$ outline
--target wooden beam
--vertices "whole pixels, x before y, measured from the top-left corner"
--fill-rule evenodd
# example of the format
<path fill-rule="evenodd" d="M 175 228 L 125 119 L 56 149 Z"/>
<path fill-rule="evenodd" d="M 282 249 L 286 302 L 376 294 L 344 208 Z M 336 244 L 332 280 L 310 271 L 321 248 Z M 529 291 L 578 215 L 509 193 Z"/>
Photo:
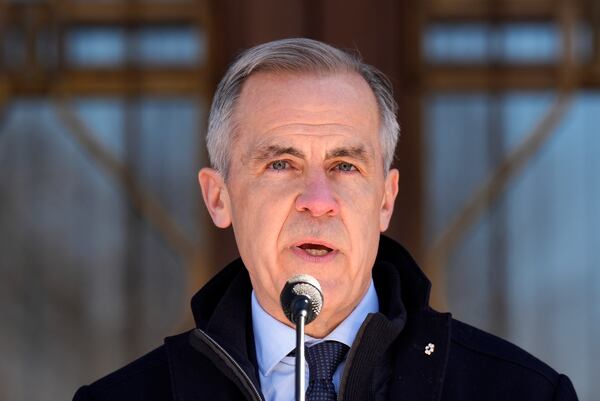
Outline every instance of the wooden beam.
<path fill-rule="evenodd" d="M 588 0 L 588 12 L 589 24 L 592 30 L 593 50 L 592 59 L 597 71 L 600 70 L 600 3 L 596 0 Z"/>
<path fill-rule="evenodd" d="M 197 69 L 176 69 L 170 70 L 166 69 L 122 70 L 69 70 L 65 71 L 57 85 L 58 90 L 73 93 L 108 93 L 113 92 L 119 94 L 151 93 L 156 94 L 194 94 L 198 95 L 207 93 L 206 81 L 201 70 Z"/>
<path fill-rule="evenodd" d="M 208 20 L 207 9 L 204 1 L 191 1 L 137 2 L 115 1 L 96 2 L 64 1 L 56 11 L 60 20 L 66 23 L 85 24 L 127 24 L 162 23 L 172 24 L 201 22 Z"/>
<path fill-rule="evenodd" d="M 1 73 L 0 74 L 0 107 L 5 104 L 8 99 L 9 99 L 11 92 L 10 93 L 9 81 L 7 76 Z"/>
<path fill-rule="evenodd" d="M 438 66 L 426 66 L 424 74 L 426 78 L 425 86 L 428 91 L 469 91 L 526 89 L 539 90 L 556 88 L 559 84 L 561 71 L 559 65 L 535 66 L 496 66 L 492 67 L 486 66 L 462 66 L 440 65 Z M 600 89 L 600 71 L 592 66 L 577 67 L 574 72 L 578 77 L 579 87 L 589 89 Z"/>
<path fill-rule="evenodd" d="M 426 204 L 425 191 L 426 164 L 424 160 L 426 142 L 422 124 L 423 104 L 423 82 L 422 47 L 416 44 L 421 43 L 424 21 L 424 2 L 417 0 L 404 0 L 399 2 L 396 14 L 398 40 L 392 47 L 383 50 L 384 54 L 388 50 L 399 54 L 394 70 L 389 75 L 395 84 L 395 95 L 399 108 L 398 115 L 402 131 L 396 151 L 396 166 L 400 171 L 399 194 L 396 203 L 390 231 L 408 249 L 418 262 L 422 262 L 425 249 Z M 432 290 L 432 300 L 436 307 L 446 305 L 444 286 L 441 277 L 430 277 L 435 284 Z M 375 40 L 372 46 L 377 49 Z"/>
<path fill-rule="evenodd" d="M 205 2 L 193 1 L 136 2 L 116 1 L 92 2 L 70 1 L 61 1 L 54 5 L 45 2 L 35 3 L 8 3 L 0 4 L 0 21 L 7 21 L 11 22 L 35 19 L 36 23 L 49 24 L 89 24 L 93 25 L 102 24 L 120 25 L 161 24 L 170 24 L 203 23 L 210 19 Z"/>
<path fill-rule="evenodd" d="M 137 95 L 141 94 L 156 95 L 197 95 L 208 96 L 207 80 L 203 69 L 193 68 L 191 69 L 114 69 L 71 69 L 63 70 L 55 76 L 38 77 L 37 79 L 26 79 L 15 76 L 4 80 L 5 87 L 4 91 L 13 95 L 28 96 L 55 93 L 68 94 L 73 96 L 82 95 Z M 2 91 L 2 82 L 0 78 L 0 94 Z"/>
<path fill-rule="evenodd" d="M 545 20 L 550 20 L 555 18 L 556 14 L 556 0 L 506 0 L 497 2 L 478 0 L 430 0 L 428 4 L 427 18 L 437 20 Z"/>
<path fill-rule="evenodd" d="M 26 23 L 31 25 L 42 24 L 47 24 L 52 21 L 52 6 L 46 2 L 4 2 L 0 4 L 0 23 L 8 25 L 19 25 Z"/>

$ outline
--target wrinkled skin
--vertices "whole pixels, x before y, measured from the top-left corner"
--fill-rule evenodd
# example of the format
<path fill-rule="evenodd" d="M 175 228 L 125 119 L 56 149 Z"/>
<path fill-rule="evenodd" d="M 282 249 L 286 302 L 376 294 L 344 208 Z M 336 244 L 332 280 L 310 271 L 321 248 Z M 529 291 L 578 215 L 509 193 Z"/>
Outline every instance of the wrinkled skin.
<path fill-rule="evenodd" d="M 231 150 L 231 158 L 227 180 L 211 168 L 201 169 L 199 178 L 205 202 L 214 223 L 223 229 L 232 224 L 241 257 L 248 270 L 259 304 L 272 316 L 290 326 L 279 306 L 279 295 L 287 279 L 299 273 L 310 274 L 320 281 L 324 294 L 324 306 L 319 318 L 306 327 L 307 334 L 320 338 L 332 331 L 355 307 L 367 291 L 378 246 L 379 234 L 388 227 L 398 189 L 398 171 L 391 170 L 385 174 L 379 134 L 380 123 L 376 100 L 368 85 L 359 74 L 351 73 L 324 74 L 259 72 L 254 74 L 245 82 L 234 114 L 237 138 Z"/>

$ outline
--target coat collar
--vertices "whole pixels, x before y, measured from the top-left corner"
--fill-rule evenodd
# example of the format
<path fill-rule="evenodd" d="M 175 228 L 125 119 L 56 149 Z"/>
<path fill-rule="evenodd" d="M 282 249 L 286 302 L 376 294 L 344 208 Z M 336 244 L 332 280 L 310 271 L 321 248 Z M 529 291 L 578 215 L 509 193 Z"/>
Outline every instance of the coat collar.
<path fill-rule="evenodd" d="M 394 266 L 400 281 L 400 292 L 402 296 L 402 302 L 407 310 L 428 307 L 431 285 L 431 283 L 419 267 L 407 250 L 394 240 L 382 235 L 380 241 L 377 257 L 376 268 L 378 263 L 386 262 Z M 380 290 L 388 292 L 385 287 L 392 291 L 393 287 L 377 286 L 378 294 L 380 294 Z M 373 274 L 375 279 L 377 274 L 377 269 L 374 269 Z M 379 296 L 385 299 L 385 294 Z"/>
<path fill-rule="evenodd" d="M 407 310 L 407 322 L 395 343 L 393 351 L 397 357 L 393 363 L 393 375 L 389 382 L 389 393 L 398 395 L 397 399 L 408 399 L 436 401 L 441 398 L 450 345 L 451 325 L 452 319 L 450 313 L 440 313 L 433 310 L 429 305 L 431 283 L 407 251 L 394 241 L 382 235 L 377 259 L 381 265 L 389 267 L 393 266 L 400 276 L 400 289 L 402 296 L 402 302 Z M 388 294 L 387 301 L 394 305 L 393 294 Z M 383 288 L 377 287 L 378 294 L 384 291 L 385 285 Z M 378 272 L 374 269 L 374 277 Z"/>
<path fill-rule="evenodd" d="M 361 329 L 364 333 L 363 344 L 358 343 L 354 362 L 374 372 L 386 372 L 385 383 L 379 377 L 377 385 L 395 394 L 404 395 L 407 399 L 438 400 L 441 394 L 448 351 L 450 327 L 450 315 L 437 313 L 428 307 L 430 283 L 404 248 L 389 238 L 382 236 L 373 276 L 380 302 L 381 313 L 370 316 Z M 257 371 L 251 320 L 250 302 L 251 286 L 248 273 L 239 259 L 229 265 L 208 282 L 192 299 L 192 309 L 197 327 L 203 330 L 222 346 L 240 365 L 256 386 L 260 388 Z M 191 350 L 186 336 L 176 336 L 166 339 L 174 394 L 181 400 L 191 399 L 202 392 L 202 382 L 195 373 L 206 368 L 206 356 Z M 375 399 L 376 394 L 348 390 L 343 399 Z M 376 358 L 360 359 L 372 354 L 387 360 L 383 366 Z M 428 355 L 424 349 L 430 343 L 435 345 L 434 352 Z M 374 344 L 372 350 L 366 353 L 367 341 Z M 393 360 L 388 360 L 390 355 L 395 355 Z"/>
<path fill-rule="evenodd" d="M 422 308 L 428 306 L 431 285 L 430 282 L 407 251 L 400 244 L 382 234 L 380 242 L 373 275 L 379 297 L 386 301 L 387 315 L 393 315 L 399 313 L 395 296 L 402 296 L 402 302 L 407 309 Z M 224 329 L 214 322 L 213 317 L 223 313 L 230 317 L 244 318 L 249 309 L 239 308 L 240 302 L 245 305 L 249 305 L 250 295 L 252 290 L 249 277 L 241 259 L 236 259 L 222 270 L 194 295 L 191 301 L 191 307 L 197 328 L 206 329 L 210 326 L 222 333 Z M 395 267 L 397 279 L 392 284 L 385 282 L 390 274 L 380 275 L 380 267 L 382 263 L 388 263 Z"/>

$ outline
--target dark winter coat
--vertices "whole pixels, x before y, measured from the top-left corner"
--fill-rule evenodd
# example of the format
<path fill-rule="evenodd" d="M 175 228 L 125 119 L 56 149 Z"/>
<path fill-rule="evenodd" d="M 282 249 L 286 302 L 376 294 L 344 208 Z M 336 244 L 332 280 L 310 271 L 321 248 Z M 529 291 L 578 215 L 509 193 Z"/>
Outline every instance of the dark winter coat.
<path fill-rule="evenodd" d="M 559 401 L 576 400 L 577 396 L 569 379 L 514 345 L 451 318 L 450 314 L 436 312 L 428 306 L 430 283 L 406 251 L 392 240 L 382 237 L 373 275 L 381 312 L 369 315 L 361 327 L 348 355 L 340 387 L 339 400 L 389 400 L 442 401 L 498 400 Z M 148 401 L 249 400 L 258 401 L 262 399 L 257 371 L 251 320 L 250 298 L 251 286 L 248 275 L 241 261 L 237 260 L 228 266 L 199 291 L 192 299 L 192 308 L 197 327 L 192 331 L 166 338 L 164 345 L 117 371 L 77 391 L 74 400 Z"/>

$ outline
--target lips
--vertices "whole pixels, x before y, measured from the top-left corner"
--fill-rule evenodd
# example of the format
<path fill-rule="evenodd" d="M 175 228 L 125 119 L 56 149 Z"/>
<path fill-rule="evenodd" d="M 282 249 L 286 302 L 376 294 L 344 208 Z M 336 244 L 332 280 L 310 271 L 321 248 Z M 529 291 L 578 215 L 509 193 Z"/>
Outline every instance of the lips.
<path fill-rule="evenodd" d="M 326 255 L 333 251 L 333 249 L 327 246 L 321 244 L 311 243 L 304 243 L 300 245 L 297 247 L 303 250 L 307 253 L 312 256 L 319 257 L 325 256 Z"/>
<path fill-rule="evenodd" d="M 328 263 L 336 259 L 339 252 L 338 248 L 331 243 L 315 238 L 305 238 L 293 244 L 291 248 L 292 252 L 306 262 L 313 263 Z"/>

